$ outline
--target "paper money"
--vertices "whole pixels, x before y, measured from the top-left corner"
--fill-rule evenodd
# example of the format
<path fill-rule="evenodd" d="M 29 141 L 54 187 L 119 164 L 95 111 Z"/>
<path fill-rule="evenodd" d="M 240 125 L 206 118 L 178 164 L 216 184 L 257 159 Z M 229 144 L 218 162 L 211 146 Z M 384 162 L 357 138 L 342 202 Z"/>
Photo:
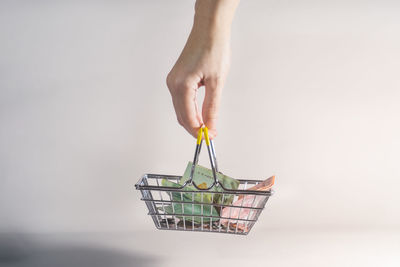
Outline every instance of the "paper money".
<path fill-rule="evenodd" d="M 207 168 L 200 165 L 196 165 L 193 176 L 193 180 L 199 188 L 205 189 L 211 186 L 214 182 L 213 170 Z M 237 189 L 239 185 L 239 181 L 235 179 L 221 173 L 216 172 L 217 177 L 219 181 L 225 188 L 230 189 Z M 190 175 L 192 167 L 192 162 L 189 161 L 187 165 L 186 169 L 179 183 L 182 184 L 190 179 Z"/>
<path fill-rule="evenodd" d="M 251 208 L 259 207 L 260 203 L 263 199 L 263 198 L 256 195 L 240 195 L 238 199 L 234 203 L 233 201 L 233 206 L 238 206 L 241 208 L 226 207 L 222 209 L 221 216 L 224 219 L 221 219 L 221 225 L 228 227 L 228 225 L 232 228 L 247 232 L 248 230 L 246 221 L 241 221 L 245 219 L 248 220 L 253 220 L 257 212 Z M 275 176 L 272 176 L 264 181 L 252 187 L 246 190 L 265 191 L 270 190 L 274 184 Z"/>
<path fill-rule="evenodd" d="M 213 221 L 206 217 L 202 219 L 202 216 L 219 216 L 221 208 L 218 204 L 231 205 L 234 198 L 234 194 L 221 194 L 217 193 L 223 191 L 222 186 L 213 186 L 211 189 L 203 191 L 198 190 L 194 185 L 187 184 L 183 189 L 185 191 L 197 191 L 200 193 L 189 193 L 171 192 L 171 197 L 173 201 L 189 202 L 186 204 L 174 204 L 166 206 L 159 210 L 165 211 L 168 214 L 181 214 L 185 216 L 177 216 L 177 218 L 195 222 L 196 223 Z M 212 170 L 202 166 L 198 165 L 195 168 L 193 176 L 193 181 L 199 188 L 204 189 L 209 188 L 214 183 L 214 179 Z M 192 167 L 192 162 L 189 162 L 183 175 L 178 184 L 164 179 L 162 181 L 162 185 L 170 187 L 181 187 L 186 181 L 190 179 L 190 175 Z M 240 182 L 221 173 L 217 173 L 218 180 L 225 188 L 232 189 L 237 189 Z"/>

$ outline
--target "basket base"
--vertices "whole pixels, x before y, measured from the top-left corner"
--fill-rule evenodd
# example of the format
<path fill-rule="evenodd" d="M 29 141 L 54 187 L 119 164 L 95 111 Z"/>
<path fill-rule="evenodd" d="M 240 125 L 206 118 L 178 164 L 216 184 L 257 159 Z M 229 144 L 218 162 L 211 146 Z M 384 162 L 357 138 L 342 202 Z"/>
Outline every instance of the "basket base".
<path fill-rule="evenodd" d="M 229 228 L 223 226 L 218 223 L 220 222 L 215 222 L 210 226 L 209 222 L 202 225 L 193 223 L 189 221 L 178 220 L 175 224 L 175 220 L 172 218 L 165 219 L 159 220 L 159 225 L 155 224 L 156 228 L 160 230 L 172 230 L 183 231 L 198 232 L 221 233 L 233 234 L 246 235 L 249 233 L 251 228 L 247 228 L 246 230 L 241 230 L 237 228 L 235 223 L 231 223 Z"/>

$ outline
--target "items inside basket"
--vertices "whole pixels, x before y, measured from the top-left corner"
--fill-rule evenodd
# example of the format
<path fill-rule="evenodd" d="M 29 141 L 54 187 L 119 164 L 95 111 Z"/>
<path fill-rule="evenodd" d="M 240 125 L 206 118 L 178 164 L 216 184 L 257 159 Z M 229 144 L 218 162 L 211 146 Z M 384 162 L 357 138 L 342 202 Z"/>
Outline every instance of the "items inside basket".
<path fill-rule="evenodd" d="M 262 182 L 241 181 L 217 172 L 218 180 L 222 186 L 215 186 L 206 191 L 199 190 L 194 185 L 187 185 L 181 188 L 189 178 L 193 162 L 189 162 L 184 174 L 181 178 L 174 181 L 164 178 L 160 181 L 162 186 L 174 189 L 169 191 L 159 192 L 160 199 L 154 202 L 159 216 L 157 218 L 160 228 L 183 230 L 201 230 L 247 233 L 253 225 L 265 204 L 269 195 L 252 193 L 250 192 L 259 191 L 269 191 L 273 185 L 275 177 L 273 176 Z M 202 166 L 196 165 L 193 176 L 193 181 L 200 189 L 210 187 L 214 181 L 213 175 L 211 170 Z"/>

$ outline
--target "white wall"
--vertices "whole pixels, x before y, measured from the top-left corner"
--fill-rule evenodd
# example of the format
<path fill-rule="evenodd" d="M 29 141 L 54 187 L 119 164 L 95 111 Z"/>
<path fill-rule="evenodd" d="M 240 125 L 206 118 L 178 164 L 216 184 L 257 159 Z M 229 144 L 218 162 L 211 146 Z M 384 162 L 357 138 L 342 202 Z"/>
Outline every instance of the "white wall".
<path fill-rule="evenodd" d="M 121 231 L 153 228 L 134 186 L 141 174 L 148 172 L 156 173 L 181 174 L 194 153 L 194 140 L 177 124 L 164 79 L 181 50 L 191 26 L 193 11 L 193 1 L 0 1 L 0 230 L 36 232 L 59 231 Z M 225 173 L 238 178 L 264 178 L 276 174 L 276 192 L 260 220 L 258 228 L 382 228 L 399 228 L 400 132 L 400 78 L 400 4 L 396 1 L 243 1 L 239 7 L 233 27 L 232 45 L 233 53 L 231 72 L 224 90 L 216 146 L 220 167 Z M 208 164 L 204 156 L 201 163 Z"/>

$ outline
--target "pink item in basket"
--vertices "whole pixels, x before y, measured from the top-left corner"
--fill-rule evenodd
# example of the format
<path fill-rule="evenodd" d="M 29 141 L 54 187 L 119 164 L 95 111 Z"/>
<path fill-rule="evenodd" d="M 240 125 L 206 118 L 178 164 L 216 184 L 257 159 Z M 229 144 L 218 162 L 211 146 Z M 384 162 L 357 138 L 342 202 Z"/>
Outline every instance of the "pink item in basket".
<path fill-rule="evenodd" d="M 221 219 L 221 225 L 228 227 L 228 223 L 230 228 L 235 230 L 236 228 L 240 231 L 247 232 L 248 230 L 246 221 L 239 221 L 234 219 L 245 219 L 252 220 L 256 214 L 255 210 L 250 208 L 244 208 L 247 207 L 258 207 L 259 203 L 263 198 L 259 196 L 253 195 L 240 195 L 236 201 L 231 205 L 236 206 L 242 206 L 236 208 L 230 207 L 226 207 L 222 209 L 221 216 L 225 218 L 225 219 Z M 271 189 L 274 184 L 275 176 L 272 176 L 264 181 L 252 187 L 247 189 L 248 190 L 266 191 Z"/>

